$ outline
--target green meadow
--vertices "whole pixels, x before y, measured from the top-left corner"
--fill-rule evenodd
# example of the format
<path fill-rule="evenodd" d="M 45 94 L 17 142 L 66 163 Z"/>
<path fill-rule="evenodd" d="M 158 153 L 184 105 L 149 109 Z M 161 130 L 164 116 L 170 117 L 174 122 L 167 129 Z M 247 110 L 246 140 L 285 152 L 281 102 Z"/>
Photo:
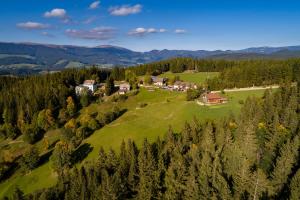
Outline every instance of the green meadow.
<path fill-rule="evenodd" d="M 161 74 L 160 77 L 170 78 L 169 79 L 176 77 L 174 76 L 179 76 L 182 81 L 190 82 L 193 83 L 197 84 L 201 84 L 205 83 L 207 79 L 210 79 L 214 77 L 218 76 L 219 72 L 201 72 L 195 73 L 189 72 L 177 73 L 168 72 Z"/>
<path fill-rule="evenodd" d="M 192 121 L 194 117 L 200 120 L 220 118 L 228 115 L 229 113 L 238 114 L 241 107 L 240 100 L 244 100 L 250 96 L 254 96 L 261 97 L 265 90 L 251 91 L 233 92 L 225 94 L 229 100 L 227 104 L 212 106 L 201 106 L 193 101 L 189 102 L 185 100 L 187 94 L 179 92 L 174 92 L 158 89 L 152 92 L 142 88 L 136 96 L 130 96 L 126 101 L 116 103 L 106 102 L 97 104 L 95 103 L 81 110 L 82 115 L 99 111 L 103 111 L 111 108 L 116 105 L 123 109 L 127 110 L 122 116 L 108 125 L 96 131 L 88 138 L 82 142 L 90 144 L 93 149 L 83 161 L 90 161 L 97 158 L 98 153 L 101 146 L 106 150 L 110 148 L 118 151 L 121 142 L 130 139 L 134 140 L 139 147 L 146 137 L 149 141 L 154 141 L 159 137 L 163 137 L 170 127 L 178 133 L 186 122 Z M 0 184 L 0 198 L 12 192 L 16 186 L 20 187 L 26 194 L 42 188 L 49 187 L 55 184 L 57 178 L 51 169 L 51 163 L 47 162 L 29 173 L 24 175 L 19 172 L 15 173 L 12 177 Z M 57 130 L 47 134 L 49 139 L 53 137 L 58 138 L 59 131 Z M 148 104 L 144 107 L 138 106 L 142 103 Z M 41 145 L 40 142 L 36 145 Z"/>

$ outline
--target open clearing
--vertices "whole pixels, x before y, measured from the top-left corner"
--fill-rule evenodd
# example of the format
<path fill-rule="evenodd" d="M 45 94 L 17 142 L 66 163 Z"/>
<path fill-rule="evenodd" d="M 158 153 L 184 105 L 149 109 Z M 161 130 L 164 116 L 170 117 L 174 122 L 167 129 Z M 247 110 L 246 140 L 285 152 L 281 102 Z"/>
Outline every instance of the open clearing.
<path fill-rule="evenodd" d="M 226 116 L 230 113 L 237 114 L 241 107 L 238 100 L 244 100 L 249 96 L 262 96 L 264 92 L 263 90 L 255 91 L 248 91 L 228 93 L 226 95 L 230 101 L 225 104 L 213 106 L 199 106 L 195 101 L 189 102 L 185 101 L 185 93 L 156 90 L 155 92 L 149 92 L 143 89 L 137 96 L 126 102 L 127 106 L 123 104 L 128 110 L 123 116 L 110 124 L 97 131 L 84 142 L 91 144 L 93 151 L 88 155 L 87 159 L 92 159 L 96 157 L 101 146 L 106 150 L 110 148 L 118 149 L 122 140 L 126 141 L 130 139 L 134 140 L 138 146 L 142 144 L 145 137 L 150 141 L 154 141 L 159 137 L 163 137 L 170 126 L 176 131 L 180 131 L 185 122 L 189 122 L 195 117 L 200 120 L 220 118 Z M 134 109 L 138 102 L 144 102 L 148 104 L 146 107 L 139 109 Z"/>
<path fill-rule="evenodd" d="M 197 84 L 201 84 L 205 83 L 207 79 L 210 79 L 214 77 L 218 76 L 219 72 L 202 72 L 194 73 L 190 72 L 176 73 L 167 72 L 162 74 L 161 73 L 160 77 L 170 78 L 169 79 L 176 77 L 174 76 L 179 76 L 182 81 L 190 82 L 193 83 Z"/>
<path fill-rule="evenodd" d="M 145 137 L 150 141 L 154 141 L 159 137 L 163 137 L 170 126 L 176 131 L 180 131 L 186 121 L 190 121 L 195 117 L 201 120 L 218 118 L 226 116 L 230 113 L 238 114 L 241 106 L 238 102 L 245 99 L 249 96 L 256 96 L 261 97 L 265 90 L 241 91 L 239 92 L 225 93 L 229 100 L 228 104 L 206 107 L 208 106 L 199 106 L 195 101 L 187 102 L 185 99 L 186 93 L 157 90 L 150 92 L 143 88 L 138 95 L 130 97 L 125 102 L 115 103 L 109 103 L 93 104 L 81 111 L 82 114 L 109 109 L 116 104 L 121 108 L 127 109 L 127 112 L 110 124 L 97 131 L 83 142 L 88 143 L 94 148 L 85 160 L 94 160 L 97 156 L 101 145 L 106 149 L 112 148 L 118 150 L 122 140 L 127 141 L 129 138 L 134 140 L 139 147 L 142 143 Z M 50 162 L 48 162 L 29 173 L 25 175 L 18 173 L 15 174 L 9 179 L 0 184 L 0 198 L 12 192 L 15 186 L 19 186 L 25 193 L 29 193 L 35 190 L 51 186 L 55 184 L 56 178 L 52 172 Z M 139 108 L 139 103 L 146 103 L 147 107 Z"/>

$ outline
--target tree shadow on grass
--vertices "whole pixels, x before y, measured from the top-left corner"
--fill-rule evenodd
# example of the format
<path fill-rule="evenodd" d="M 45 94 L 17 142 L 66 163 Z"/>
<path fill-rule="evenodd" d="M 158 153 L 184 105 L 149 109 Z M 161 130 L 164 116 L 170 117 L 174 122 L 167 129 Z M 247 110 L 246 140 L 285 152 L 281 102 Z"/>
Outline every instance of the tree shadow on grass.
<path fill-rule="evenodd" d="M 119 116 L 117 117 L 120 117 L 128 111 L 129 110 L 125 108 L 121 110 Z"/>
<path fill-rule="evenodd" d="M 60 141 L 60 139 L 58 139 L 56 140 L 49 145 L 48 149 L 53 149 L 55 147 L 56 143 Z"/>
<path fill-rule="evenodd" d="M 72 165 L 73 165 L 80 162 L 85 158 L 86 158 L 89 153 L 93 150 L 93 146 L 92 148 L 91 145 L 87 143 L 85 143 L 83 144 L 76 149 L 72 154 Z"/>
<path fill-rule="evenodd" d="M 12 162 L 14 163 L 0 163 L 4 165 L 5 164 L 7 165 L 8 169 L 9 170 L 6 170 L 0 178 L 0 183 L 4 181 L 5 180 L 9 179 L 20 167 L 17 162 Z"/>
<path fill-rule="evenodd" d="M 49 161 L 51 154 L 52 156 L 53 149 L 49 151 L 42 155 L 39 160 L 38 166 L 40 166 L 44 164 Z"/>

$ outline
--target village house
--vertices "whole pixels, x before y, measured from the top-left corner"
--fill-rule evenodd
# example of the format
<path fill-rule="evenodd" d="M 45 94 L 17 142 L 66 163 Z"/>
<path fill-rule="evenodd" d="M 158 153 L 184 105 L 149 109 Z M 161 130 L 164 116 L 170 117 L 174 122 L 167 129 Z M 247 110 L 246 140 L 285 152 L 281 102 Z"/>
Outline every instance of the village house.
<path fill-rule="evenodd" d="M 189 89 L 197 89 L 197 85 L 192 83 L 179 81 L 176 81 L 173 86 L 173 90 L 181 91 L 185 91 Z"/>
<path fill-rule="evenodd" d="M 81 95 L 84 90 L 85 89 L 87 88 L 81 85 L 75 87 L 75 92 L 77 96 Z"/>
<path fill-rule="evenodd" d="M 96 82 L 95 80 L 85 80 L 82 86 L 87 87 L 90 91 L 94 93 L 96 90 L 97 89 Z"/>
<path fill-rule="evenodd" d="M 121 95 L 128 93 L 126 92 L 130 91 L 130 84 L 128 83 L 121 83 L 119 87 L 118 95 L 119 94 L 123 94 Z"/>
<path fill-rule="evenodd" d="M 227 98 L 225 98 L 219 95 L 221 94 L 218 93 L 205 93 L 202 95 L 202 99 L 203 103 L 208 104 L 220 104 L 225 103 L 227 102 Z"/>
<path fill-rule="evenodd" d="M 162 86 L 166 85 L 167 79 L 168 78 L 164 78 L 153 76 L 151 76 L 151 77 L 153 84 L 153 85 L 158 86 Z"/>
<path fill-rule="evenodd" d="M 85 80 L 84 83 L 75 87 L 75 91 L 76 95 L 81 95 L 85 88 L 89 90 L 88 91 L 92 92 L 93 94 L 96 91 L 97 87 L 95 80 Z"/>

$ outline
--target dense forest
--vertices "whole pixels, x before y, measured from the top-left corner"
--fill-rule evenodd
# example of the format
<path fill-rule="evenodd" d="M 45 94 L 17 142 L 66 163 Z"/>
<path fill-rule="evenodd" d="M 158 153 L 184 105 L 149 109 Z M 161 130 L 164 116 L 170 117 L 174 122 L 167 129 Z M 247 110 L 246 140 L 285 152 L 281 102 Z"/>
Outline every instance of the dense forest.
<path fill-rule="evenodd" d="M 68 143 L 57 145 L 53 153 L 59 158 L 56 170 L 59 175 L 59 181 L 55 187 L 39 191 L 29 195 L 24 195 L 22 191 L 16 188 L 13 199 L 163 199 L 300 199 L 300 161 L 299 157 L 300 143 L 300 122 L 300 92 L 298 87 L 285 86 L 276 91 L 266 90 L 263 99 L 250 97 L 246 101 L 238 117 L 230 116 L 226 119 L 202 122 L 195 120 L 191 123 L 187 123 L 180 133 L 175 133 L 171 128 L 163 139 L 158 138 L 156 142 L 150 144 L 146 139 L 139 150 L 133 141 L 123 142 L 118 152 L 100 150 L 98 158 L 95 162 L 87 163 L 80 168 L 70 168 L 67 161 L 71 155 L 68 151 Z"/>
<path fill-rule="evenodd" d="M 0 115 L 2 116 L 0 119 L 0 134 L 6 137 L 15 138 L 20 134 L 24 134 L 32 138 L 37 136 L 42 129 L 46 130 L 59 124 L 59 121 L 64 121 L 73 116 L 80 107 L 82 102 L 80 98 L 76 97 L 74 87 L 79 84 L 80 84 L 86 79 L 93 79 L 99 82 L 106 80 L 110 73 L 110 71 L 97 69 L 96 68 L 78 70 L 74 69 L 68 70 L 58 73 L 44 75 L 40 75 L 24 77 L 0 77 Z"/>
<path fill-rule="evenodd" d="M 133 71 L 136 75 L 141 76 L 141 75 L 150 74 L 155 75 L 160 74 L 164 72 L 170 71 L 174 73 L 177 73 L 182 72 L 186 70 L 195 70 L 199 72 L 218 72 L 222 71 L 227 68 L 232 67 L 239 61 L 217 60 L 198 59 L 188 58 L 174 58 L 170 59 L 153 63 L 145 64 L 137 66 L 131 67 L 128 69 Z"/>
<path fill-rule="evenodd" d="M 236 88 L 244 87 L 257 86 L 277 84 L 281 84 L 285 82 L 299 82 L 300 78 L 300 60 L 294 59 L 296 60 L 274 61 L 267 61 L 263 60 L 253 61 L 244 61 L 236 63 L 233 67 L 227 68 L 222 71 L 221 72 L 220 76 L 208 81 L 209 87 L 214 90 L 217 89 L 231 88 L 238 87 Z"/>

